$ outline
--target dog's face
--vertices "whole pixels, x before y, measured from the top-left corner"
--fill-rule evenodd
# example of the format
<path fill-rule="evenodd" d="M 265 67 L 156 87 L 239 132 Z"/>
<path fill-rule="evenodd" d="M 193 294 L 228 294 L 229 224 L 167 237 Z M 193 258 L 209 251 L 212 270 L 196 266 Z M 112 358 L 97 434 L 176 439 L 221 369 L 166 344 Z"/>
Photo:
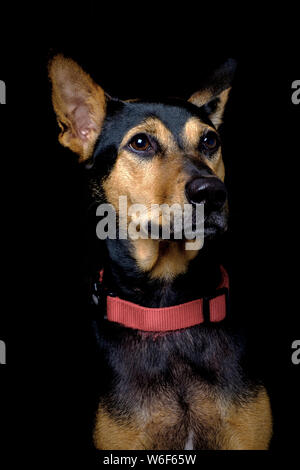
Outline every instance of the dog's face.
<path fill-rule="evenodd" d="M 143 213 L 145 227 L 151 220 L 151 205 L 155 204 L 171 206 L 176 203 L 183 209 L 185 204 L 205 203 L 205 224 L 206 236 L 211 235 L 218 230 L 224 230 L 226 225 L 226 194 L 223 182 L 224 178 L 224 168 L 221 151 L 220 139 L 217 131 L 201 110 L 194 105 L 182 102 L 168 101 L 158 103 L 139 101 L 125 103 L 115 103 L 107 105 L 108 124 L 104 123 L 102 134 L 96 146 L 93 157 L 94 161 L 99 163 L 99 168 L 109 148 L 112 165 L 102 183 L 107 201 L 118 207 L 119 196 L 126 196 L 129 205 L 140 204 L 149 209 Z"/>
<path fill-rule="evenodd" d="M 85 161 L 93 170 L 93 187 L 96 195 L 100 192 L 107 202 L 113 205 L 118 212 L 119 196 L 126 196 L 128 205 L 140 204 L 147 209 L 142 214 L 144 226 L 150 227 L 152 205 L 177 205 L 184 208 L 184 204 L 192 204 L 195 209 L 200 204 L 204 204 L 205 222 L 205 237 L 212 237 L 226 229 L 227 223 L 227 198 L 224 182 L 224 167 L 218 130 L 230 89 L 228 75 L 223 72 L 215 83 L 201 91 L 194 94 L 188 101 L 170 100 L 146 102 L 140 100 L 122 101 L 109 98 L 99 86 L 74 62 L 61 56 L 56 56 L 50 64 L 50 76 L 53 86 L 53 103 L 61 130 L 59 141 L 80 155 L 80 161 Z M 135 242 L 135 252 L 140 261 L 139 266 L 152 265 L 154 260 L 149 255 L 149 250 L 145 248 L 145 241 Z M 163 225 L 164 221 L 161 217 L 158 224 Z M 190 253 L 188 257 L 193 257 L 197 253 Z"/>

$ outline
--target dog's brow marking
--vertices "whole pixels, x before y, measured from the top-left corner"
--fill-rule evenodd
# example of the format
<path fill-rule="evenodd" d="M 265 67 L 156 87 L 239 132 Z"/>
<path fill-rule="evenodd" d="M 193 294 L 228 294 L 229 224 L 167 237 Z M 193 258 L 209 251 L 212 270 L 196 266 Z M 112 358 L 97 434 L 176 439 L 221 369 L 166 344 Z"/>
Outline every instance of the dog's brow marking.
<path fill-rule="evenodd" d="M 202 128 L 199 118 L 193 117 L 186 122 L 182 131 L 182 136 L 184 143 L 190 147 L 195 146 L 197 145 L 199 140 Z"/>
<path fill-rule="evenodd" d="M 198 145 L 200 138 L 200 137 L 207 125 L 205 125 L 196 117 L 190 117 L 192 118 L 188 119 L 183 128 L 182 133 L 182 140 L 186 147 L 190 148 L 194 148 Z"/>
<path fill-rule="evenodd" d="M 120 149 L 135 135 L 139 133 L 148 133 L 157 137 L 160 143 L 161 143 L 170 150 L 171 148 L 175 148 L 175 140 L 171 132 L 163 123 L 160 119 L 151 116 L 151 117 L 145 119 L 139 124 L 128 131 L 124 136 L 120 145 Z"/>
<path fill-rule="evenodd" d="M 214 129 L 201 122 L 198 117 L 192 117 L 188 119 L 182 131 L 181 136 L 184 145 L 187 151 L 193 153 L 199 144 L 200 139 L 205 130 L 210 130 L 214 131 Z M 221 148 L 220 148 L 213 159 L 209 160 L 205 158 L 205 163 L 223 182 L 225 175 L 224 164 L 223 164 Z"/>

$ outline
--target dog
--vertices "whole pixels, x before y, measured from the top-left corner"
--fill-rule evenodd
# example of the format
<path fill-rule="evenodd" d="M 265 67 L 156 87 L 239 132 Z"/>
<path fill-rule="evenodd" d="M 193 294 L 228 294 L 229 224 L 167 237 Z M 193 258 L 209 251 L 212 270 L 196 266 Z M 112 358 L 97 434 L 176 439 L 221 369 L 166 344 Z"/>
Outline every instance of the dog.
<path fill-rule="evenodd" d="M 117 223 L 127 226 L 132 219 L 130 215 L 120 220 L 119 198 L 124 196 L 130 205 L 139 204 L 146 208 L 143 220 L 149 228 L 152 221 L 149 209 L 152 204 L 184 207 L 187 203 L 194 209 L 191 225 L 195 229 L 195 209 L 201 205 L 204 209 L 204 246 L 186 249 L 187 238 L 175 239 L 171 223 L 170 239 L 163 238 L 160 230 L 157 237 L 107 237 L 99 276 L 92 298 L 99 312 L 94 328 L 98 354 L 100 379 L 99 396 L 93 438 L 96 449 L 165 450 L 197 449 L 230 450 L 268 449 L 272 433 L 272 417 L 269 398 L 264 386 L 248 372 L 243 339 L 228 327 L 228 275 L 220 264 L 215 246 L 227 229 L 228 213 L 228 199 L 224 181 L 225 174 L 219 131 L 230 92 L 235 63 L 230 59 L 217 70 L 202 88 L 186 100 L 172 98 L 147 100 L 135 99 L 124 101 L 111 97 L 72 59 L 59 54 L 49 62 L 49 75 L 52 86 L 52 101 L 60 129 L 59 142 L 77 154 L 90 175 L 90 189 L 94 200 L 101 204 L 108 204 L 115 208 Z M 161 230 L 164 222 L 160 217 L 157 224 Z"/>

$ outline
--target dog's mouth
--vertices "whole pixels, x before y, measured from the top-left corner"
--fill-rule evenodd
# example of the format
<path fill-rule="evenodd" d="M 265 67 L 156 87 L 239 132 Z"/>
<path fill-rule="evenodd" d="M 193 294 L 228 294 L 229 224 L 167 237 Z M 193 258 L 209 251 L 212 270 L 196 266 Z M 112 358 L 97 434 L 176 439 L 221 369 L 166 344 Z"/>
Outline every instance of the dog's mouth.
<path fill-rule="evenodd" d="M 206 218 L 205 216 L 204 225 L 204 234 L 206 239 L 216 237 L 214 236 L 219 235 L 227 231 L 228 227 L 228 215 L 227 208 L 225 208 L 220 212 L 221 211 L 211 212 Z"/>
<path fill-rule="evenodd" d="M 222 210 L 205 212 L 205 204 L 200 208 L 200 204 L 197 208 L 193 206 L 190 212 L 190 217 L 185 217 L 184 212 L 182 217 L 170 217 L 163 221 L 157 221 L 157 219 L 146 218 L 143 222 L 136 226 L 136 228 L 142 238 L 150 238 L 154 240 L 167 240 L 171 241 L 190 240 L 194 238 L 211 238 L 226 231 L 228 222 L 227 209 L 226 205 Z"/>
<path fill-rule="evenodd" d="M 203 244 L 205 239 L 209 239 L 221 234 L 227 230 L 227 201 L 221 206 L 217 207 L 205 202 L 198 204 L 183 203 L 185 204 L 175 203 L 171 205 L 165 204 L 151 204 L 151 208 L 141 204 L 137 204 L 123 208 L 119 204 L 119 210 L 117 216 L 113 206 L 105 204 L 105 208 L 100 207 L 102 211 L 102 215 L 107 211 L 110 215 L 97 224 L 97 234 L 100 239 L 112 238 L 128 239 L 132 241 L 140 239 L 149 239 L 161 241 L 188 241 L 196 239 Z M 105 228 L 108 223 L 108 232 Z M 107 205 L 111 210 L 108 212 Z"/>

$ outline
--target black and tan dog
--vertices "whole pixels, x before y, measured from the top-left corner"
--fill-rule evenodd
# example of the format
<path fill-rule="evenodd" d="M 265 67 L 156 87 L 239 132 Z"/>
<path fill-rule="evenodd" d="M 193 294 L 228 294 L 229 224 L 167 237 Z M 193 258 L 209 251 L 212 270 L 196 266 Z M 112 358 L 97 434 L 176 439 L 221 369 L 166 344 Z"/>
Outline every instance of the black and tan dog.
<path fill-rule="evenodd" d="M 224 274 L 214 250 L 214 243 L 227 227 L 227 196 L 224 184 L 224 167 L 218 130 L 229 93 L 234 64 L 230 60 L 215 73 L 209 85 L 192 95 L 188 101 L 174 99 L 145 101 L 137 100 L 123 101 L 109 97 L 73 60 L 57 54 L 48 66 L 53 92 L 53 104 L 61 130 L 59 142 L 77 153 L 91 173 L 91 187 L 95 201 L 111 203 L 117 210 L 119 196 L 126 196 L 130 204 L 139 203 L 147 207 L 153 204 L 205 204 L 205 241 L 203 249 L 185 250 L 185 240 L 140 238 L 136 239 L 107 239 L 103 267 L 102 294 L 119 301 L 127 313 L 135 305 L 142 312 L 151 315 L 150 309 L 158 314 L 178 311 L 185 312 L 183 305 L 199 307 L 199 322 L 181 318 L 163 328 L 133 328 L 124 322 L 106 318 L 106 302 L 99 313 L 99 320 L 95 324 L 101 374 L 98 409 L 94 432 L 95 447 L 101 449 L 267 449 L 271 438 L 272 422 L 268 396 L 265 389 L 247 370 L 243 340 L 229 329 L 225 321 L 212 320 L 210 299 L 223 298 L 218 290 Z M 188 326 L 182 327 L 180 321 L 186 321 Z"/>

